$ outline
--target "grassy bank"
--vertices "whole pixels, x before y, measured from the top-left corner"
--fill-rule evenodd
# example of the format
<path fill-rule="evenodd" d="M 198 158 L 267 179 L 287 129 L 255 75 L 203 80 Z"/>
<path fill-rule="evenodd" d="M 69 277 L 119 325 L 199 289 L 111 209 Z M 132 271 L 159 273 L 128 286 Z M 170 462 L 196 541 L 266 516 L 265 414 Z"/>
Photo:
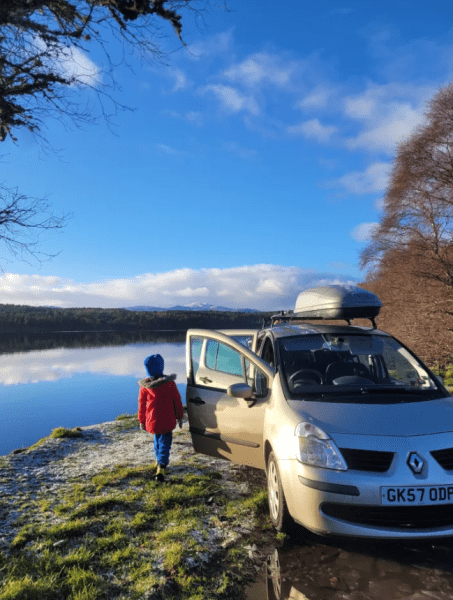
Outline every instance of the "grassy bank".
<path fill-rule="evenodd" d="M 178 462 L 173 463 L 174 473 L 165 484 L 154 481 L 155 467 L 122 465 L 103 470 L 85 481 L 73 481 L 63 494 L 48 496 L 44 492 L 32 497 L 18 499 L 18 520 L 21 527 L 7 552 L 0 553 L 0 600 L 90 600 L 106 598 L 124 599 L 207 600 L 240 598 L 245 586 L 255 575 L 254 542 L 272 541 L 275 537 L 267 516 L 267 494 L 262 485 L 244 484 L 244 473 L 233 494 L 219 470 L 199 469 L 196 463 L 196 456 L 184 458 L 184 471 Z M 131 423 L 123 419 L 120 426 L 127 427 L 136 422 L 131 416 Z"/>

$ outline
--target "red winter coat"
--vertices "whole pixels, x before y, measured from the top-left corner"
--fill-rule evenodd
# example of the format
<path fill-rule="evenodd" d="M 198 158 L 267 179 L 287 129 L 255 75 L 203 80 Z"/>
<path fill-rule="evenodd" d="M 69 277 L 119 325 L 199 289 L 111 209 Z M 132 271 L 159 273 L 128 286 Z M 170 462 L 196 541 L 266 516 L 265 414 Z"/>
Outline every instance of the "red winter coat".
<path fill-rule="evenodd" d="M 138 398 L 139 402 L 138 419 L 140 423 L 145 425 L 146 430 L 150 433 L 167 433 L 175 429 L 176 425 L 183 417 L 183 407 L 180 394 L 175 383 L 176 375 L 166 376 L 164 375 L 157 379 L 148 378 L 139 381 L 140 389 Z"/>

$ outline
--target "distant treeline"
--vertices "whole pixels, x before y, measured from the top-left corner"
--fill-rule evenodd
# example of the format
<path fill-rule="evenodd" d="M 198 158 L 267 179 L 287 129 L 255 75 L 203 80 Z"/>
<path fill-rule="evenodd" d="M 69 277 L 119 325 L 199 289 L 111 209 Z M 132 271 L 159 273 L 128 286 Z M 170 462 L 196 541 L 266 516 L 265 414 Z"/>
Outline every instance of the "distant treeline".
<path fill-rule="evenodd" d="M 145 330 L 151 331 L 174 330 L 185 331 L 190 328 L 237 328 L 260 327 L 262 323 L 272 313 L 258 313 L 202 311 L 131 311 L 123 309 L 79 308 L 62 309 L 49 307 L 36 307 L 21 305 L 0 304 L 0 333 L 42 333 L 70 331 L 111 331 Z"/>
<path fill-rule="evenodd" d="M 119 346 L 131 344 L 135 345 L 140 344 L 147 345 L 151 343 L 184 343 L 186 338 L 186 331 L 145 331 L 141 330 L 123 331 L 93 331 L 61 332 L 48 330 L 48 332 L 30 332 L 0 333 L 0 354 L 8 354 L 64 348 L 95 348 L 113 346 Z"/>

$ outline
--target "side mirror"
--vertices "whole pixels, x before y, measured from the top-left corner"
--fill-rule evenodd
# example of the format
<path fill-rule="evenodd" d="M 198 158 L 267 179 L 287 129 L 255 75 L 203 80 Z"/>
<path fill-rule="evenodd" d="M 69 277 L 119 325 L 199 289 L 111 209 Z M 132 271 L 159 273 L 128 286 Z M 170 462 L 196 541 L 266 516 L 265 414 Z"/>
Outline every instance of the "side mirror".
<path fill-rule="evenodd" d="M 250 385 L 243 383 L 238 383 L 230 385 L 227 389 L 227 393 L 228 395 L 236 398 L 251 399 L 253 395 L 253 391 Z"/>

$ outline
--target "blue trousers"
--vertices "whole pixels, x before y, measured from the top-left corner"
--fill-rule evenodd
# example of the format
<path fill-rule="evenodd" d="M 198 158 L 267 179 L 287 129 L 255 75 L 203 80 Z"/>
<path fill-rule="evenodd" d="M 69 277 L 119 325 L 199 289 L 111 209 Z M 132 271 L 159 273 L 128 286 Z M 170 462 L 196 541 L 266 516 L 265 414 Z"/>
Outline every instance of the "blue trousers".
<path fill-rule="evenodd" d="M 172 432 L 160 434 L 154 434 L 154 448 L 156 459 L 159 465 L 165 468 L 168 464 L 172 441 Z"/>

